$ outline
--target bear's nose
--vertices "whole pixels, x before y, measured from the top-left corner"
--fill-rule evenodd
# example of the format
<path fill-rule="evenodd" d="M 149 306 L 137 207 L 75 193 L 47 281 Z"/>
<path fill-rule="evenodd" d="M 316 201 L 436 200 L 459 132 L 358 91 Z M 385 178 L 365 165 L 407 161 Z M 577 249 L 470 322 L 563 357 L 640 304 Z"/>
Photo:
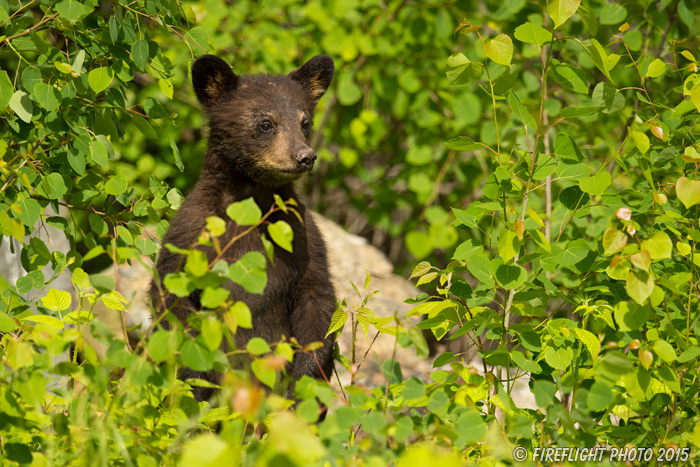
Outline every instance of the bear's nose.
<path fill-rule="evenodd" d="M 304 168 L 309 168 L 313 167 L 313 165 L 317 157 L 315 151 L 311 150 L 312 149 L 308 149 L 299 152 L 296 157 L 297 162 Z"/>

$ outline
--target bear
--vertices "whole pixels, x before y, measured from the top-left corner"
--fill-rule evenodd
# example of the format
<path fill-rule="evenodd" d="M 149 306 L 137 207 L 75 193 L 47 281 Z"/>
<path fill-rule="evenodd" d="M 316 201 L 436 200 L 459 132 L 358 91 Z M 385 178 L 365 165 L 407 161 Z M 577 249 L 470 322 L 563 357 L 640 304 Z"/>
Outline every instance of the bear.
<path fill-rule="evenodd" d="M 215 248 L 197 244 L 198 238 L 205 228 L 207 216 L 218 216 L 226 221 L 226 231 L 218 240 L 222 246 L 249 227 L 238 225 L 227 216 L 226 209 L 232 203 L 252 197 L 264 214 L 275 204 L 275 194 L 286 200 L 293 197 L 299 204 L 295 208 L 300 216 L 278 210 L 253 231 L 234 242 L 223 258 L 232 263 L 253 250 L 265 254 L 261 236 L 267 232 L 267 224 L 283 219 L 293 230 L 292 252 L 274 245 L 273 261 L 266 257 L 267 281 L 263 294 L 251 294 L 231 280 L 224 284 L 232 299 L 246 303 L 251 312 L 253 329 L 238 328 L 235 338 L 236 348 L 243 349 L 251 338 L 260 337 L 270 343 L 293 338 L 302 346 L 321 341 L 323 346 L 309 353 L 296 352 L 292 362 L 287 364 L 286 372 L 290 380 L 286 396 L 293 399 L 294 382 L 304 375 L 328 380 L 332 377 L 335 341 L 333 336 L 326 336 L 336 305 L 335 294 L 330 278 L 325 242 L 309 211 L 298 201 L 293 182 L 313 169 L 317 155 L 309 145 L 315 107 L 330 85 L 334 72 L 334 62 L 328 55 L 317 55 L 287 75 L 237 75 L 225 61 L 215 55 L 204 55 L 194 61 L 191 72 L 194 91 L 209 120 L 208 148 L 204 157 L 199 179 L 182 203 L 161 243 L 185 249 L 195 246 L 205 252 L 210 263 L 216 256 Z M 178 298 L 157 286 L 154 279 L 150 288 L 150 297 L 158 317 L 166 310 L 186 325 L 187 316 L 200 309 L 200 290 L 184 298 Z M 181 271 L 182 256 L 162 247 L 156 263 L 157 278 L 162 281 L 166 274 Z M 181 380 L 198 377 L 219 384 L 221 375 L 214 370 L 205 373 L 183 368 L 178 376 Z M 192 392 L 197 401 L 209 400 L 215 393 L 211 388 L 195 387 Z M 234 366 L 245 366 L 245 361 L 237 361 Z M 168 329 L 167 320 L 160 323 Z"/>

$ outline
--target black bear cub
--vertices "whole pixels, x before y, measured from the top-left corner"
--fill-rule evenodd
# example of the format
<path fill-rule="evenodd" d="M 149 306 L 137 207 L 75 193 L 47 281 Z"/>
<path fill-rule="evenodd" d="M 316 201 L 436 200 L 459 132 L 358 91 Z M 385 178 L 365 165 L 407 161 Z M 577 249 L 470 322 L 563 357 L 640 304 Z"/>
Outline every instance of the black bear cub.
<path fill-rule="evenodd" d="M 297 197 L 292 183 L 313 168 L 316 155 L 309 142 L 315 106 L 328 87 L 334 74 L 334 64 L 330 57 L 320 54 L 287 75 L 237 76 L 228 64 L 216 56 L 206 55 L 196 60 L 192 68 L 193 89 L 209 118 L 208 150 L 204 159 L 200 178 L 181 206 L 162 242 L 185 248 L 192 247 L 205 227 L 207 216 L 217 216 L 227 221 L 226 232 L 219 240 L 225 246 L 231 238 L 248 228 L 236 224 L 226 216 L 226 209 L 231 203 L 253 197 L 263 213 L 270 211 L 276 193 L 284 200 Z M 292 253 L 275 245 L 272 264 L 267 260 L 267 283 L 263 294 L 252 294 L 230 281 L 224 285 L 231 293 L 231 298 L 247 303 L 252 315 L 252 329 L 238 329 L 235 340 L 237 348 L 244 349 L 249 338 L 260 337 L 271 343 L 294 337 L 301 346 L 318 341 L 323 343 L 314 356 L 298 352 L 286 369 L 293 382 L 303 375 L 330 379 L 333 368 L 334 338 L 325 338 L 335 306 L 335 298 L 328 268 L 325 244 L 309 212 L 300 203 L 297 208 L 303 223 L 292 213 L 275 212 L 258 229 L 236 241 L 223 258 L 232 263 L 251 251 L 264 252 L 261 235 L 267 233 L 267 224 L 284 219 L 293 229 Z M 199 290 L 182 299 L 166 293 L 161 298 L 158 287 L 153 282 L 149 293 L 159 316 L 166 308 L 184 324 L 189 314 L 200 310 Z M 182 266 L 181 256 L 162 248 L 157 263 L 158 278 L 162 281 L 166 274 L 179 271 Z M 195 377 L 218 383 L 220 375 L 214 371 L 204 374 L 185 368 L 179 377 L 183 379 Z M 197 400 L 207 400 L 213 395 L 210 388 L 195 387 L 194 394 Z M 217 256 L 214 248 L 199 245 L 211 261 Z"/>

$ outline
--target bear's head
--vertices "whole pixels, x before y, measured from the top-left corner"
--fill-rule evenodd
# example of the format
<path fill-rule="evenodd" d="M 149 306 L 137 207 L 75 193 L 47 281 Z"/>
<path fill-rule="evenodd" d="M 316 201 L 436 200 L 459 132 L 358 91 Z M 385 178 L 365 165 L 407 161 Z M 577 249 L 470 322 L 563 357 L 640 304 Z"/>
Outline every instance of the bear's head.
<path fill-rule="evenodd" d="M 209 157 L 223 158 L 226 165 L 243 174 L 255 183 L 273 187 L 282 185 L 297 179 L 313 168 L 317 153 L 309 145 L 314 109 L 330 84 L 334 73 L 333 59 L 325 55 L 315 56 L 299 68 L 286 75 L 236 75 L 225 61 L 213 55 L 204 55 L 195 61 L 192 68 L 192 77 L 195 93 L 210 119 Z"/>

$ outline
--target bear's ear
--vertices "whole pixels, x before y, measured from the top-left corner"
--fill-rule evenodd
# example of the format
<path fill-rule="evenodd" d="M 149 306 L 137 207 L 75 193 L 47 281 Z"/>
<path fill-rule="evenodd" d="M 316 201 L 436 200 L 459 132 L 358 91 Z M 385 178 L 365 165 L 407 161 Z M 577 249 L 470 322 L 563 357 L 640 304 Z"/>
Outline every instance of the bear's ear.
<path fill-rule="evenodd" d="M 334 72 L 334 63 L 330 56 L 324 55 L 318 55 L 312 58 L 299 68 L 290 73 L 289 77 L 301 84 L 303 88 L 307 91 L 314 104 L 315 105 L 325 93 L 331 82 Z"/>
<path fill-rule="evenodd" d="M 192 79 L 195 92 L 199 100 L 204 107 L 209 107 L 218 100 L 230 93 L 234 91 L 237 85 L 238 78 L 227 63 L 220 58 L 212 55 L 203 55 L 196 60 L 192 67 Z"/>

